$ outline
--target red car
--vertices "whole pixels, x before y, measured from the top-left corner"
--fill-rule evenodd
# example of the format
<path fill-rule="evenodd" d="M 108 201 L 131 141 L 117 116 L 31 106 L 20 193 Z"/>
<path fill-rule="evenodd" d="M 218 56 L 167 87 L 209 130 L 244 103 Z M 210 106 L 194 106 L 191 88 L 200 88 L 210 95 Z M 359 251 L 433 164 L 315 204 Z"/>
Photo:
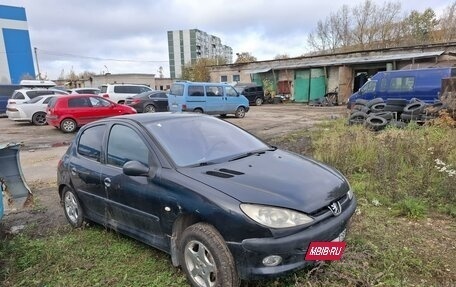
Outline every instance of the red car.
<path fill-rule="evenodd" d="M 136 110 L 128 106 L 114 103 L 108 100 L 98 96 L 90 94 L 84 95 L 68 95 L 57 97 L 50 101 L 48 105 L 46 119 L 48 124 L 54 126 L 62 131 L 66 133 L 74 132 L 79 127 L 90 122 L 103 118 L 119 115 L 134 114 Z"/>

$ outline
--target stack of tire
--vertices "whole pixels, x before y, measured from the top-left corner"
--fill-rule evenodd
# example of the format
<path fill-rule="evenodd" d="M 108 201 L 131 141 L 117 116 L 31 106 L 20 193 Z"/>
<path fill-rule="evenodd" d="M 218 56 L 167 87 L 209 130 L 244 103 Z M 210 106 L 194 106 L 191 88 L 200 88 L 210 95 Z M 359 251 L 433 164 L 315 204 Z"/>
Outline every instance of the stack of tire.
<path fill-rule="evenodd" d="M 384 129 L 388 124 L 402 129 L 406 125 L 402 122 L 398 120 L 408 102 L 404 99 L 389 99 L 385 102 L 380 98 L 375 98 L 369 101 L 361 99 L 357 99 L 350 115 L 349 122 L 350 125 L 357 124 L 362 124 L 371 130 L 378 131 Z"/>
<path fill-rule="evenodd" d="M 433 104 L 429 105 L 417 99 L 412 99 L 408 105 L 404 108 L 403 112 L 400 117 L 404 122 L 408 122 L 412 121 L 423 122 L 434 119 L 438 117 L 441 110 L 445 108 L 444 104 L 439 101 Z"/>

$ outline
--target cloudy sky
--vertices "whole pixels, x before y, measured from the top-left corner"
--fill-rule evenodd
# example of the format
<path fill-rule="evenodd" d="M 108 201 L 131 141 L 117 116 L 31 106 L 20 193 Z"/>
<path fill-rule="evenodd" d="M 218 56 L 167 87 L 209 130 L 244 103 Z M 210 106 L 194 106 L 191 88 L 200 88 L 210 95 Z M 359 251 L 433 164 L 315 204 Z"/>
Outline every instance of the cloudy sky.
<path fill-rule="evenodd" d="M 25 7 L 32 46 L 37 48 L 41 73 L 51 79 L 56 79 L 63 71 L 66 75 L 71 70 L 78 74 L 84 71 L 99 73 L 152 73 L 158 75 L 159 68 L 163 67 L 164 75 L 169 76 L 167 37 L 167 31 L 196 28 L 221 38 L 223 44 L 233 47 L 233 53 L 249 52 L 260 60 L 268 60 L 279 54 L 287 54 L 291 56 L 298 56 L 310 51 L 307 47 L 307 36 L 315 27 L 318 20 L 323 20 L 331 11 L 335 12 L 344 4 L 352 5 L 360 4 L 362 0 L 209 0 L 80 0 L 1 0 L 0 4 Z M 439 14 L 453 1 L 435 0 L 431 1 L 410 0 L 401 2 L 403 14 L 413 9 L 423 11 L 430 6 Z M 381 6 L 385 0 L 374 0 Z"/>

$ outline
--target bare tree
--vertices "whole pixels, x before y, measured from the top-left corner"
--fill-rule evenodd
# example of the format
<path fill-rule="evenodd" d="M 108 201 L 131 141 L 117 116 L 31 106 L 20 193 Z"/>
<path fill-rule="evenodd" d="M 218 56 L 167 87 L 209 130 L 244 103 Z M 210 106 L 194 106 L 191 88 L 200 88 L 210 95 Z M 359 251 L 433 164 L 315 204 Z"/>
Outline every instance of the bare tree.
<path fill-rule="evenodd" d="M 447 7 L 444 11 L 445 11 L 441 17 L 439 21 L 439 26 L 440 32 L 439 36 L 435 37 L 440 41 L 443 42 L 447 42 L 456 40 L 456 1 L 455 1 Z"/>
<path fill-rule="evenodd" d="M 274 57 L 275 60 L 286 59 L 290 58 L 291 57 L 287 54 L 279 54 Z"/>
<path fill-rule="evenodd" d="M 375 16 L 377 12 L 378 13 L 376 4 L 369 0 L 365 0 L 360 6 L 354 7 L 352 11 L 354 22 L 353 30 L 352 31 L 354 40 L 354 44 L 358 46 L 362 49 L 366 48 L 370 48 L 370 44 L 374 41 L 375 37 L 375 28 L 378 24 L 376 22 L 377 20 Z"/>

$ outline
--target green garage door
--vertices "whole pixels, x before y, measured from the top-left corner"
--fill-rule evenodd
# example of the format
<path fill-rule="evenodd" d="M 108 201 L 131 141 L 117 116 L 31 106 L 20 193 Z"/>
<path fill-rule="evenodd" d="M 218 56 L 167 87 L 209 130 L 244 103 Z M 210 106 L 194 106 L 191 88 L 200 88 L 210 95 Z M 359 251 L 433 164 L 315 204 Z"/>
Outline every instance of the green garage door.
<path fill-rule="evenodd" d="M 294 98 L 295 102 L 308 102 L 309 98 L 310 84 L 310 70 L 296 70 L 295 73 L 294 94 Z"/>
<path fill-rule="evenodd" d="M 326 80 L 324 71 L 323 67 L 318 69 L 311 69 L 310 72 L 311 76 L 310 83 L 310 100 L 315 100 L 324 96 L 326 92 Z"/>
<path fill-rule="evenodd" d="M 295 102 L 306 102 L 320 98 L 324 96 L 326 92 L 326 80 L 324 70 L 323 68 L 314 68 L 316 69 L 299 70 L 295 71 L 294 96 Z"/>

